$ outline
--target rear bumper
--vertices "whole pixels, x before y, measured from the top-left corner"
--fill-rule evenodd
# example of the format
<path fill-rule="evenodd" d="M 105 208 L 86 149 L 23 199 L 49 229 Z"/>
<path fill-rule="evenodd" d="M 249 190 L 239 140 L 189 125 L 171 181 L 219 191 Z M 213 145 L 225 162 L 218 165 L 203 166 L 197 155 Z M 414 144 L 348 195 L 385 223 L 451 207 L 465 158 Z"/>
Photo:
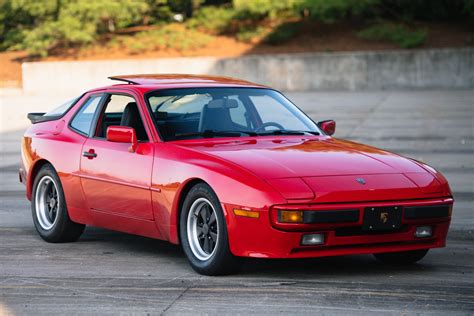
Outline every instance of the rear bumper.
<path fill-rule="evenodd" d="M 415 206 L 425 206 L 450 205 L 452 210 L 453 198 L 442 198 L 440 199 L 408 201 L 333 204 L 327 205 L 286 205 L 285 208 L 316 211 L 329 209 L 336 210 L 358 209 L 360 216 L 358 222 L 346 223 L 314 224 L 300 224 L 278 225 L 275 221 L 274 208 L 260 210 L 260 218 L 252 218 L 237 216 L 232 211 L 237 206 L 225 205 L 228 221 L 229 240 L 231 252 L 237 256 L 267 258 L 301 258 L 374 253 L 404 251 L 444 247 L 451 219 L 451 211 L 448 216 L 431 218 L 409 219 L 405 218 L 405 210 Z M 384 207 L 387 206 L 397 206 L 402 207 L 402 226 L 394 232 L 367 232 L 362 230 L 365 209 L 369 207 Z M 316 233 L 324 234 L 325 243 L 317 246 L 302 246 L 301 241 L 303 234 Z M 432 226 L 432 236 L 423 238 L 415 237 L 416 226 Z"/>

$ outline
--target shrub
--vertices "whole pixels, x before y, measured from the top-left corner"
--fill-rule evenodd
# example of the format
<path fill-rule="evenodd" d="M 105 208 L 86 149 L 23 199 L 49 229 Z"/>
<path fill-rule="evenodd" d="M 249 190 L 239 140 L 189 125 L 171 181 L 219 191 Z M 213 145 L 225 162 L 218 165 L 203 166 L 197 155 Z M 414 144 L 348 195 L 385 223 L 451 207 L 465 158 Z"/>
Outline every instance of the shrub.
<path fill-rule="evenodd" d="M 289 11 L 294 9 L 302 0 L 280 0 L 276 1 L 272 0 L 233 0 L 234 8 L 238 11 L 239 17 L 243 18 L 243 19 L 247 18 L 256 19 L 269 16 L 272 17 L 276 17 L 280 11 Z"/>
<path fill-rule="evenodd" d="M 286 42 L 295 36 L 298 32 L 300 26 L 300 22 L 287 22 L 289 23 L 284 23 L 275 28 L 270 34 L 265 37 L 264 42 L 273 45 L 277 45 Z"/>
<path fill-rule="evenodd" d="M 398 45 L 403 48 L 412 48 L 417 47 L 423 44 L 425 40 L 427 35 L 427 31 L 422 29 L 414 30 L 410 30 L 406 27 L 400 24 L 396 24 L 390 23 L 384 22 L 386 23 L 379 23 L 372 26 L 359 32 L 358 36 L 364 39 L 380 41 L 381 40 L 387 40 L 397 44 Z"/>
<path fill-rule="evenodd" d="M 372 11 L 375 6 L 379 4 L 381 0 L 310 0 L 307 0 L 300 2 L 299 7 L 301 10 L 305 9 L 309 10 L 311 18 L 327 23 L 331 23 L 351 16 L 358 16 L 366 14 Z"/>
<path fill-rule="evenodd" d="M 202 30 L 208 32 L 212 34 L 222 34 L 230 32 L 231 28 L 231 21 L 235 18 L 236 12 L 233 8 L 227 7 L 207 6 L 209 7 L 204 7 L 195 14 L 187 23 L 189 28 Z"/>
<path fill-rule="evenodd" d="M 164 24 L 158 28 L 153 30 L 140 32 L 132 36 L 124 36 L 120 39 L 122 44 L 131 54 L 137 54 L 152 50 L 163 49 L 169 49 L 179 51 L 191 50 L 200 48 L 205 46 L 214 38 L 211 36 L 195 30 L 186 29 L 182 24 Z"/>
<path fill-rule="evenodd" d="M 251 42 L 256 39 L 260 37 L 266 32 L 265 28 L 258 26 L 244 26 L 246 27 L 241 27 L 236 35 L 237 40 L 243 42 Z"/>

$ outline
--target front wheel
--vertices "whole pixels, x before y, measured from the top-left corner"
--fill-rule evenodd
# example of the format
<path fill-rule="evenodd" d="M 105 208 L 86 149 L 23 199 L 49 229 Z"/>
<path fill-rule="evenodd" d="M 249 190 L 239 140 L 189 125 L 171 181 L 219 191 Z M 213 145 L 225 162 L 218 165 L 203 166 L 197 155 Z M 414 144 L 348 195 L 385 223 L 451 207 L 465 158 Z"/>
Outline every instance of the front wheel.
<path fill-rule="evenodd" d="M 414 263 L 422 259 L 428 253 L 428 249 L 423 249 L 421 250 L 408 251 L 400 252 L 382 253 L 374 254 L 375 258 L 384 263 L 398 265 L 405 265 Z"/>
<path fill-rule="evenodd" d="M 60 180 L 52 165 L 46 164 L 40 170 L 35 178 L 33 185 L 32 206 L 32 214 L 35 227 L 40 236 L 46 241 L 51 242 L 65 242 L 77 240 L 81 235 L 86 225 L 84 225 L 72 222 L 69 217 L 63 190 Z"/>
<path fill-rule="evenodd" d="M 242 259 L 232 255 L 229 248 L 227 229 L 223 212 L 218 199 L 214 191 L 207 185 L 202 183 L 194 186 L 187 195 L 183 204 L 180 217 L 180 238 L 183 249 L 193 269 L 201 274 L 208 275 L 218 275 L 231 274 L 238 271 L 242 263 Z"/>

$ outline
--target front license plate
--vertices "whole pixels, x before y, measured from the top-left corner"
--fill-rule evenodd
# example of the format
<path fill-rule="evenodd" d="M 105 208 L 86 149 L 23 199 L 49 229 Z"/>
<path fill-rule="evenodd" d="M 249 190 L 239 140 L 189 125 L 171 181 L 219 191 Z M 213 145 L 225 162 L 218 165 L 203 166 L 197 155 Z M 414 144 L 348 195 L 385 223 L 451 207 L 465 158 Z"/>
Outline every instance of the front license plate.
<path fill-rule="evenodd" d="M 393 207 L 370 207 L 365 209 L 364 215 L 363 230 L 368 231 L 384 231 L 397 230 L 401 228 L 402 208 L 398 206 Z"/>

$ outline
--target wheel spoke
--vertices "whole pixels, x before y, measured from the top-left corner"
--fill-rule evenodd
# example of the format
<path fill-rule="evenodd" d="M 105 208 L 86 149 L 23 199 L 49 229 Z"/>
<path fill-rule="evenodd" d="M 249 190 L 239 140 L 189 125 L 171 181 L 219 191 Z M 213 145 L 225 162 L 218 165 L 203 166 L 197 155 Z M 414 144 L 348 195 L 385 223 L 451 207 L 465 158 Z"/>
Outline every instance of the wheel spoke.
<path fill-rule="evenodd" d="M 209 223 L 210 213 L 209 205 L 206 204 L 204 207 L 205 211 L 206 223 Z"/>
<path fill-rule="evenodd" d="M 49 208 L 48 209 L 48 213 L 47 211 L 48 215 L 48 219 L 52 222 L 53 222 L 53 210 Z"/>
<path fill-rule="evenodd" d="M 199 215 L 201 218 L 203 224 L 207 222 L 206 214 L 203 206 L 203 209 L 200 210 Z"/>
<path fill-rule="evenodd" d="M 203 227 L 198 225 L 196 227 L 196 231 L 199 239 L 200 239 L 204 236 Z"/>
<path fill-rule="evenodd" d="M 217 233 L 210 231 L 209 233 L 214 243 L 215 242 L 217 241 Z"/>
<path fill-rule="evenodd" d="M 209 220 L 209 225 L 213 224 L 216 220 L 215 212 L 212 212 Z"/>
<path fill-rule="evenodd" d="M 203 249 L 207 254 L 211 253 L 211 249 L 210 249 L 211 247 L 210 242 L 208 237 L 207 239 L 207 235 L 204 240 Z"/>
<path fill-rule="evenodd" d="M 213 251 L 215 247 L 216 243 L 217 242 L 211 239 L 210 241 L 211 245 L 211 251 Z"/>

